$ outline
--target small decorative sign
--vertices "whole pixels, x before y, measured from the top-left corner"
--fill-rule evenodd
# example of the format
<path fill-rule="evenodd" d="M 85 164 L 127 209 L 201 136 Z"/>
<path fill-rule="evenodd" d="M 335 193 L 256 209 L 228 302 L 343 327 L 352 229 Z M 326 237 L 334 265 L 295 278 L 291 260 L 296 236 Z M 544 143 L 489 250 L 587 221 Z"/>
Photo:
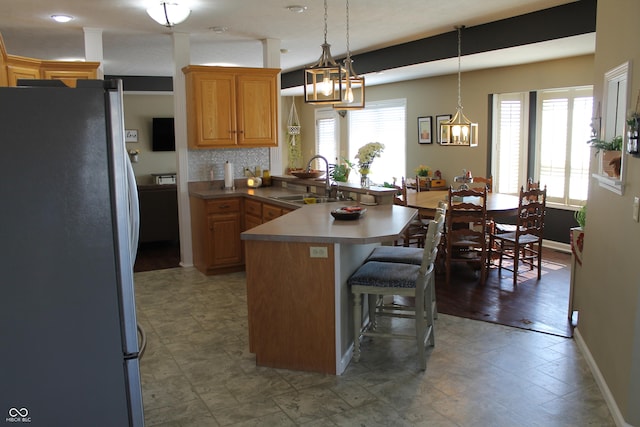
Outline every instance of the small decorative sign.
<path fill-rule="evenodd" d="M 125 142 L 138 142 L 138 130 L 136 129 L 126 129 L 125 132 Z"/>

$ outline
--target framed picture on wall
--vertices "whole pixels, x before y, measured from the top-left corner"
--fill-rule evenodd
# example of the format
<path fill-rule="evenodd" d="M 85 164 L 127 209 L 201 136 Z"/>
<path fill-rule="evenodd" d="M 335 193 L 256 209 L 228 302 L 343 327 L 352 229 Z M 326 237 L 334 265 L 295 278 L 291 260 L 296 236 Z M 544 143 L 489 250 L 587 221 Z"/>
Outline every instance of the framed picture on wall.
<path fill-rule="evenodd" d="M 450 136 L 447 128 L 442 128 L 441 123 L 451 120 L 452 114 L 447 114 L 445 115 L 440 115 L 436 116 L 436 130 L 438 137 L 437 142 L 440 144 L 448 144 L 450 141 Z"/>
<path fill-rule="evenodd" d="M 431 144 L 433 140 L 432 139 L 432 116 L 427 116 L 425 117 L 418 117 L 418 128 L 419 144 Z"/>

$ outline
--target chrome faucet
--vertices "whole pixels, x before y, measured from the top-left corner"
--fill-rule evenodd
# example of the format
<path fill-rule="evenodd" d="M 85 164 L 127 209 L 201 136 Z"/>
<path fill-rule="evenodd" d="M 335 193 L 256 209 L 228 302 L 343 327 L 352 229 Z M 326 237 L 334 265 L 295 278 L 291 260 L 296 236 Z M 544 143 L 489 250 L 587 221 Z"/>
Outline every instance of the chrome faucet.
<path fill-rule="evenodd" d="M 311 167 L 311 163 L 316 159 L 322 159 L 325 163 L 325 195 L 330 198 L 331 190 L 329 172 L 329 165 L 328 160 L 324 157 L 320 155 L 315 155 L 308 162 L 306 170 L 310 171 Z"/>

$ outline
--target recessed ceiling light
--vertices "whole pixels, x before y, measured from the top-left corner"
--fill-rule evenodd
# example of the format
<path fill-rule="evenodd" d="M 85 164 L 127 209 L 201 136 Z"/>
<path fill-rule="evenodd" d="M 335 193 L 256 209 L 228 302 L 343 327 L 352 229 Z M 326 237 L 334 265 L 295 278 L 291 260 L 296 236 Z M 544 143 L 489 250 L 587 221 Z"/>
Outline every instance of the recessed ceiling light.
<path fill-rule="evenodd" d="M 57 22 L 61 23 L 65 23 L 70 21 L 73 20 L 73 17 L 69 15 L 66 15 L 58 14 L 56 15 L 52 15 L 51 18 Z"/>
<path fill-rule="evenodd" d="M 304 6 L 296 5 L 290 5 L 292 6 L 287 6 L 286 9 L 294 13 L 302 13 L 306 11 L 308 7 Z"/>
<path fill-rule="evenodd" d="M 280 49 L 280 53 L 282 54 L 286 54 L 290 52 L 288 51 L 290 50 L 284 48 Z"/>
<path fill-rule="evenodd" d="M 228 32 L 228 27 L 220 26 L 214 26 L 209 28 L 211 31 L 217 34 L 221 34 L 226 32 L 227 30 Z"/>

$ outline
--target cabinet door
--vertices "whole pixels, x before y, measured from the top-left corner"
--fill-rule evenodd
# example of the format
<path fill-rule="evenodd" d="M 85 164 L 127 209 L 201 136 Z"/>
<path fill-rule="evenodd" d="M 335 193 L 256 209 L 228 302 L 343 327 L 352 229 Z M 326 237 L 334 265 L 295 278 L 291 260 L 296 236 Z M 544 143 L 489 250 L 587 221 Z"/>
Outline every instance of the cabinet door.
<path fill-rule="evenodd" d="M 237 75 L 237 111 L 238 145 L 247 146 L 277 146 L 277 103 L 276 78 L 271 75 L 251 74 Z"/>
<path fill-rule="evenodd" d="M 25 66 L 15 65 L 8 65 L 7 70 L 8 82 L 9 86 L 17 86 L 18 79 L 40 79 L 40 72 L 38 68 L 33 68 Z"/>
<path fill-rule="evenodd" d="M 212 214 L 208 216 L 208 253 L 209 257 L 208 262 L 208 267 L 215 267 L 238 264 L 242 263 L 242 253 L 240 241 L 240 213 L 219 214 Z"/>
<path fill-rule="evenodd" d="M 276 218 L 282 215 L 282 210 L 283 209 L 278 206 L 271 205 L 267 204 L 263 204 L 262 216 L 263 222 L 267 222 Z"/>
<path fill-rule="evenodd" d="M 191 101 L 187 103 L 188 126 L 188 138 L 189 146 L 193 148 L 200 148 L 230 146 L 235 146 L 237 141 L 235 93 L 235 80 L 233 74 L 193 73 L 188 75 L 187 99 Z"/>

